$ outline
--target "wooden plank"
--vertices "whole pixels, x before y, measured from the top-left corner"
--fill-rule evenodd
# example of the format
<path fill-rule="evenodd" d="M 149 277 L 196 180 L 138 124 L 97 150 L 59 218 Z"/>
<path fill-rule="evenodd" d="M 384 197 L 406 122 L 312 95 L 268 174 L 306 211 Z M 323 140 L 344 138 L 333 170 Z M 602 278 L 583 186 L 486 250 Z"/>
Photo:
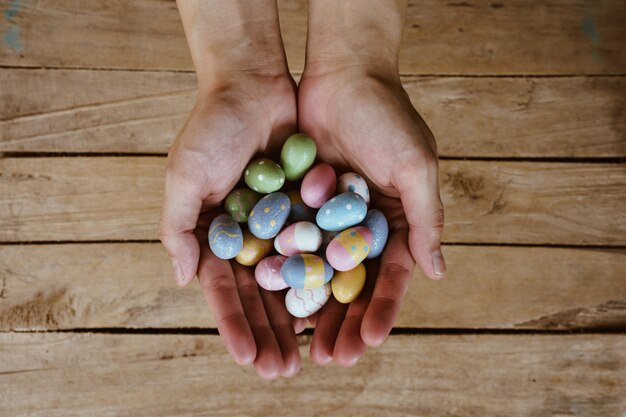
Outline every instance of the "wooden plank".
<path fill-rule="evenodd" d="M 394 336 L 379 349 L 369 351 L 356 367 L 347 369 L 331 366 L 315 366 L 306 358 L 302 372 L 291 380 L 261 381 L 251 369 L 237 366 L 228 356 L 217 336 L 185 335 L 154 335 L 3 333 L 0 337 L 0 384 L 3 394 L 0 398 L 0 415 L 13 417 L 38 415 L 55 416 L 130 415 L 171 416 L 207 415 L 284 416 L 356 415 L 363 416 L 512 416 L 579 416 L 592 417 L 621 416 L 626 406 L 626 339 L 623 335 L 475 335 L 441 336 L 434 335 Z M 306 355 L 308 338 L 301 338 L 301 354 Z"/>
<path fill-rule="evenodd" d="M 611 250 L 470 246 L 443 246 L 449 270 L 449 278 L 440 282 L 428 280 L 417 271 L 395 326 L 409 328 L 536 329 L 541 330 L 626 328 L 626 250 Z M 0 245 L 0 330 L 41 330 L 114 327 L 137 328 L 214 328 L 215 324 L 197 283 L 181 289 L 174 284 L 167 256 L 159 243 L 126 243 L 116 244 L 10 245 Z"/>
<path fill-rule="evenodd" d="M 626 245 L 626 165 L 617 164 L 509 162 L 479 161 L 441 161 L 441 186 L 446 215 L 445 242 L 536 244 Z M 57 158 L 0 158 L 0 242 L 156 239 L 156 227 L 160 210 L 165 157 L 61 157 Z"/>
<path fill-rule="evenodd" d="M 626 61 L 623 45 L 626 38 L 626 4 L 619 0 L 610 0 L 591 4 L 585 1 L 553 0 L 549 1 L 493 0 L 474 0 L 458 2 L 410 0 L 404 31 L 400 67 L 402 74 L 623 74 Z M 57 1 L 52 4 L 43 0 L 2 0 L 4 36 L 0 49 L 0 65 L 45 67 L 186 70 L 193 69 L 174 1 L 136 0 L 132 2 L 113 0 L 105 2 Z M 292 70 L 301 71 L 303 67 L 306 30 L 306 0 L 282 0 L 280 4 L 281 25 L 287 53 Z"/>
<path fill-rule="evenodd" d="M 626 77 L 499 78 L 419 77 L 404 77 L 403 82 L 413 102 L 428 122 L 437 137 L 440 154 L 447 157 L 626 157 L 626 98 L 622 92 L 626 90 Z M 195 100 L 195 75 L 187 73 L 121 71 L 0 69 L 0 78 L 8 80 L 0 95 L 0 152 L 66 152 L 165 153 L 185 120 Z"/>

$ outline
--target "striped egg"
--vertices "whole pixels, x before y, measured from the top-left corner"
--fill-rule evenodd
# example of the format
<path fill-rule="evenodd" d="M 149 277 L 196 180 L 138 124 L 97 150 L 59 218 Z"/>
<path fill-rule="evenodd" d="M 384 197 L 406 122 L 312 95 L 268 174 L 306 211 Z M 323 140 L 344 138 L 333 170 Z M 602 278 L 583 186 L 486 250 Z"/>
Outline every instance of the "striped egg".
<path fill-rule="evenodd" d="M 329 264 L 335 269 L 339 271 L 347 271 L 353 269 L 365 259 L 371 250 L 372 238 L 372 233 L 365 227 L 361 226 L 357 226 L 345 230 L 338 234 L 329 244 L 326 251 L 326 258 Z"/>
<path fill-rule="evenodd" d="M 281 255 L 290 256 L 302 253 L 311 253 L 318 250 L 322 241 L 322 234 L 319 228 L 314 223 L 304 221 L 292 224 L 280 232 L 273 243 L 275 248 Z"/>
<path fill-rule="evenodd" d="M 248 228 L 253 235 L 261 239 L 272 239 L 277 235 L 285 223 L 289 215 L 290 209 L 290 202 L 289 198 L 285 193 L 279 192 L 275 192 L 265 196 L 255 205 L 248 218 Z"/>
<path fill-rule="evenodd" d="M 368 205 L 370 201 L 369 189 L 366 182 L 363 177 L 355 173 L 350 172 L 342 175 L 338 178 L 337 185 L 337 192 L 340 193 L 349 192 L 353 192 L 359 194 L 364 200 Z"/>
<path fill-rule="evenodd" d="M 329 284 L 326 284 L 320 287 L 312 289 L 305 289 L 291 288 L 287 293 L 285 297 L 285 304 L 287 309 L 292 316 L 302 318 L 310 316 L 320 310 L 330 298 L 332 292 Z"/>
<path fill-rule="evenodd" d="M 218 257 L 222 259 L 231 259 L 238 255 L 243 246 L 243 236 L 242 231 L 238 223 L 228 214 L 221 214 L 214 218 L 209 226 L 208 239 L 209 245 L 213 253 Z"/>
<path fill-rule="evenodd" d="M 287 192 L 287 194 L 290 200 L 291 206 L 290 214 L 289 218 L 292 222 L 305 221 L 315 222 L 315 218 L 317 210 L 308 206 L 303 202 L 300 194 L 300 190 L 295 189 Z"/>
<path fill-rule="evenodd" d="M 372 239 L 371 250 L 367 257 L 368 259 L 380 256 L 386 244 L 388 236 L 388 223 L 383 213 L 377 209 L 371 209 L 367 214 L 361 225 L 368 228 L 372 234 Z"/>
<path fill-rule="evenodd" d="M 281 268 L 284 262 L 287 258 L 281 255 L 273 255 L 275 256 L 270 256 L 263 259 L 258 263 L 255 269 L 255 277 L 259 286 L 270 291 L 277 291 L 288 287 L 281 275 Z"/>
<path fill-rule="evenodd" d="M 310 289 L 320 287 L 329 282 L 333 275 L 333 270 L 323 259 L 318 256 L 310 254 L 299 254 L 290 257 L 285 261 L 281 269 L 281 274 L 286 283 L 293 288 L 301 288 Z"/>
<path fill-rule="evenodd" d="M 273 246 L 273 241 L 260 239 L 253 235 L 246 229 L 243 234 L 243 247 L 235 259 L 240 264 L 246 266 L 254 266 L 262 259 L 269 254 Z"/>
<path fill-rule="evenodd" d="M 242 223 L 243 222 L 247 222 L 250 211 L 251 211 L 256 203 L 261 199 L 262 195 L 247 188 L 239 188 L 229 193 L 225 200 L 224 205 L 226 213 L 230 214 L 236 222 Z"/>
<path fill-rule="evenodd" d="M 366 278 L 366 270 L 364 264 L 359 264 L 353 269 L 346 271 L 338 271 L 334 276 L 331 282 L 331 288 L 335 299 L 341 303 L 347 304 L 355 300 L 363 290 Z"/>
<path fill-rule="evenodd" d="M 314 167 L 304 176 L 301 187 L 301 196 L 304 203 L 310 207 L 317 208 L 321 207 L 335 194 L 336 186 L 336 175 L 334 170 L 329 164 L 321 163 Z"/>
<path fill-rule="evenodd" d="M 365 217 L 367 210 L 367 205 L 365 201 L 360 195 L 353 192 L 345 192 L 332 198 L 319 209 L 316 218 L 317 225 L 324 230 L 333 231 L 340 231 L 360 223 Z"/>

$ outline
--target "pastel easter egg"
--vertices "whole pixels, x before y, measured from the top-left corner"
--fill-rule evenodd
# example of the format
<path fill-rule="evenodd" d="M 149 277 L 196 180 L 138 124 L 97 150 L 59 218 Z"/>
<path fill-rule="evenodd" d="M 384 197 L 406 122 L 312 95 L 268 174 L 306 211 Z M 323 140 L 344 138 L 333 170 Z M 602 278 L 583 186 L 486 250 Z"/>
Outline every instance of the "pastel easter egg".
<path fill-rule="evenodd" d="M 300 194 L 300 190 L 296 189 L 287 192 L 291 205 L 290 217 L 289 218 L 292 222 L 305 221 L 315 222 L 315 218 L 317 210 L 308 206 L 303 202 Z"/>
<path fill-rule="evenodd" d="M 332 198 L 321 207 L 318 212 L 316 217 L 316 221 L 319 227 L 325 230 L 332 231 L 339 231 L 355 225 L 363 221 L 367 211 L 367 205 L 365 201 L 360 195 L 353 192 L 346 192 Z"/>
<path fill-rule="evenodd" d="M 318 256 L 310 254 L 299 254 L 290 257 L 285 261 L 281 269 L 281 274 L 286 283 L 293 288 L 306 288 L 308 289 L 320 287 L 329 282 L 332 277 L 334 272 L 327 262 Z"/>
<path fill-rule="evenodd" d="M 281 162 L 286 178 L 291 181 L 301 179 L 313 163 L 315 159 L 317 150 L 314 140 L 302 133 L 297 133 L 289 137 L 285 142 L 281 150 Z"/>
<path fill-rule="evenodd" d="M 275 256 L 270 256 L 263 259 L 256 265 L 255 272 L 255 277 L 259 285 L 263 288 L 270 291 L 277 291 L 288 287 L 281 275 L 281 268 L 284 262 L 287 258 L 281 255 L 273 255 Z"/>
<path fill-rule="evenodd" d="M 369 189 L 365 180 L 363 177 L 355 173 L 349 172 L 351 173 L 346 173 L 340 176 L 337 181 L 337 193 L 349 192 L 347 191 L 358 193 L 364 200 L 368 205 L 370 201 Z"/>
<path fill-rule="evenodd" d="M 287 309 L 292 316 L 302 318 L 308 317 L 321 309 L 329 299 L 332 291 L 329 283 L 320 287 L 312 289 L 305 289 L 291 288 L 287 293 L 285 297 L 285 304 Z"/>
<path fill-rule="evenodd" d="M 329 264 L 335 269 L 339 271 L 347 271 L 354 268 L 364 260 L 371 250 L 372 238 L 372 233 L 366 228 L 362 226 L 357 226 L 345 230 L 338 234 L 331 242 L 328 246 L 326 252 L 326 258 Z"/>
<path fill-rule="evenodd" d="M 292 224 L 279 233 L 274 242 L 275 249 L 283 255 L 290 256 L 302 253 L 311 253 L 318 250 L 322 241 L 322 234 L 320 230 L 314 223 L 304 221 Z"/>
<path fill-rule="evenodd" d="M 237 256 L 243 248 L 243 233 L 238 223 L 234 221 L 230 215 L 226 214 L 220 214 L 211 221 L 209 228 L 208 239 L 210 248 L 215 255 L 222 259 L 231 259 Z"/>
<path fill-rule="evenodd" d="M 289 215 L 290 209 L 290 201 L 287 195 L 281 192 L 275 192 L 265 196 L 255 205 L 248 218 L 248 227 L 252 234 L 261 239 L 272 239 L 277 235 L 285 223 Z"/>
<path fill-rule="evenodd" d="M 371 250 L 367 257 L 368 258 L 374 258 L 379 256 L 382 252 L 386 244 L 388 237 L 388 232 L 389 232 L 387 219 L 381 211 L 377 209 L 371 209 L 367 214 L 361 225 L 369 229 L 372 234 L 372 239 Z"/>
<path fill-rule="evenodd" d="M 250 211 L 251 211 L 256 203 L 261 199 L 262 195 L 247 188 L 240 188 L 234 190 L 226 197 L 224 205 L 226 213 L 230 214 L 236 222 L 247 222 Z"/>
<path fill-rule="evenodd" d="M 366 270 L 364 264 L 359 264 L 353 269 L 346 271 L 338 271 L 334 276 L 331 282 L 331 287 L 334 298 L 341 303 L 347 304 L 355 300 L 361 292 L 364 286 L 366 277 Z"/>
<path fill-rule="evenodd" d="M 251 189 L 260 193 L 267 194 L 277 191 L 282 187 L 285 181 L 285 175 L 280 165 L 267 158 L 260 158 L 251 162 L 246 168 L 244 175 L 244 181 Z"/>
<path fill-rule="evenodd" d="M 235 259 L 240 264 L 246 266 L 255 266 L 258 262 L 269 254 L 273 247 L 273 241 L 260 239 L 253 235 L 246 229 L 243 234 L 243 247 Z"/>
<path fill-rule="evenodd" d="M 317 208 L 321 207 L 335 194 L 336 186 L 336 175 L 333 168 L 329 164 L 323 163 L 317 165 L 306 174 L 302 182 L 301 191 L 301 196 L 304 203 L 310 207 Z"/>

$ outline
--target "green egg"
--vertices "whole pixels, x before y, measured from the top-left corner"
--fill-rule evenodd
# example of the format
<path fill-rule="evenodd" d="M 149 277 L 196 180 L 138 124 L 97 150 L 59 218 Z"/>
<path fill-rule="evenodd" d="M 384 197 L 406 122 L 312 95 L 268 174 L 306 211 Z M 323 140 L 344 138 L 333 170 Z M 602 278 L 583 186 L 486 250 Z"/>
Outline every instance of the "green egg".
<path fill-rule="evenodd" d="M 249 214 L 256 203 L 261 199 L 262 195 L 246 188 L 240 188 L 234 190 L 226 197 L 224 206 L 226 213 L 230 214 L 233 219 L 237 222 L 247 222 Z"/>
<path fill-rule="evenodd" d="M 251 162 L 246 168 L 244 175 L 244 180 L 251 189 L 260 193 L 267 194 L 277 191 L 284 185 L 285 179 L 285 175 L 280 165 L 267 158 L 260 158 Z"/>
<path fill-rule="evenodd" d="M 316 145 L 313 139 L 302 133 L 298 133 L 289 137 L 284 144 L 281 151 L 281 162 L 285 175 L 288 180 L 297 180 L 303 177 L 307 171 L 312 165 L 316 156 Z"/>

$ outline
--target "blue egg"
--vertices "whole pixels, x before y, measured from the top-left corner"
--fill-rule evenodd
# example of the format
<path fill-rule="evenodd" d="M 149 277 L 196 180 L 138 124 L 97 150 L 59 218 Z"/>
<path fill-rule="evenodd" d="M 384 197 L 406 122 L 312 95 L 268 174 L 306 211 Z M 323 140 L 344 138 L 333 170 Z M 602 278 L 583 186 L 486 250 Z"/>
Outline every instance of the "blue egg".
<path fill-rule="evenodd" d="M 228 214 L 221 214 L 214 218 L 210 225 L 208 236 L 209 245 L 213 253 L 218 257 L 222 259 L 231 259 L 237 256 L 243 247 L 243 233 L 238 223 Z"/>
<path fill-rule="evenodd" d="M 318 212 L 316 217 L 316 221 L 319 227 L 328 231 L 341 231 L 357 224 L 364 220 L 367 210 L 367 204 L 363 198 L 359 194 L 352 192 L 345 192 L 332 198 L 321 207 Z"/>
<path fill-rule="evenodd" d="M 281 268 L 281 275 L 284 281 L 292 288 L 307 289 L 319 288 L 330 281 L 334 272 L 330 265 L 320 257 L 312 254 L 297 254 L 286 259 Z"/>
<path fill-rule="evenodd" d="M 278 234 L 288 218 L 291 208 L 289 197 L 285 193 L 279 192 L 274 192 L 263 197 L 253 208 L 248 218 L 248 226 L 251 233 L 255 236 L 261 239 L 269 239 L 274 238 Z"/>
<path fill-rule="evenodd" d="M 383 213 L 377 209 L 373 209 L 368 211 L 367 215 L 361 225 L 366 227 L 372 232 L 372 240 L 371 249 L 366 258 L 374 258 L 379 256 L 382 252 L 386 244 L 388 236 L 388 223 Z"/>

